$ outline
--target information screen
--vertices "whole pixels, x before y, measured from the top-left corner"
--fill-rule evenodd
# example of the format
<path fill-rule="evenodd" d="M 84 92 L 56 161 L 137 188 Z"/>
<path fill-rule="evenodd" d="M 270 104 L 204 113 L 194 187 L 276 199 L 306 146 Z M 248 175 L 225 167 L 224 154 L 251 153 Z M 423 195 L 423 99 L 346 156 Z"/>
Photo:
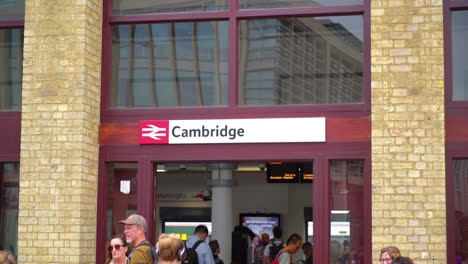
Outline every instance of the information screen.
<path fill-rule="evenodd" d="M 276 226 L 280 226 L 280 214 L 240 214 L 241 221 L 241 225 L 247 227 L 260 236 L 264 232 L 269 234 L 270 238 L 273 238 L 273 228 Z"/>
<path fill-rule="evenodd" d="M 212 223 L 210 222 L 164 222 L 163 232 L 166 233 L 173 233 L 175 234 L 183 240 L 185 241 L 191 238 L 192 237 L 196 227 L 199 225 L 203 225 L 207 226 L 209 232 L 209 236 L 211 236 L 212 227 Z"/>
<path fill-rule="evenodd" d="M 267 162 L 267 183 L 312 183 L 314 178 L 313 169 L 313 162 L 301 163 L 296 163 L 274 162 Z"/>

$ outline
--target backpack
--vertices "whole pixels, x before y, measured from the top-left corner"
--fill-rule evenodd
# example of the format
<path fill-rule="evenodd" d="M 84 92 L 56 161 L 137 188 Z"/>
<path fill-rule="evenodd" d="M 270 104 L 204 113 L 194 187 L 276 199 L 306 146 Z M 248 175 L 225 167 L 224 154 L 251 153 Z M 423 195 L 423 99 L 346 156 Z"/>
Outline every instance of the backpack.
<path fill-rule="evenodd" d="M 254 262 L 252 263 L 257 264 L 263 264 L 263 255 L 264 247 L 261 247 L 257 248 L 254 252 Z"/>
<path fill-rule="evenodd" d="M 276 258 L 272 261 L 271 260 L 270 264 L 279 264 L 279 258 L 282 253 L 288 253 L 285 251 L 280 251 Z M 290 263 L 292 263 L 291 258 L 292 258 L 290 255 Z"/>
<path fill-rule="evenodd" d="M 279 244 L 276 243 L 272 240 L 270 244 L 269 253 L 269 257 L 270 261 L 274 260 L 277 256 L 280 251 L 283 247 L 283 243 L 282 242 Z"/>
<path fill-rule="evenodd" d="M 138 246 L 143 245 L 149 246 L 151 249 L 151 251 L 153 259 L 153 264 L 157 264 L 158 263 L 158 259 L 156 253 L 156 248 L 149 243 L 145 241 L 141 242 Z M 132 254 L 131 253 L 128 257 L 130 260 L 132 255 Z"/>
<path fill-rule="evenodd" d="M 181 262 L 184 264 L 199 264 L 198 257 L 198 253 L 197 255 L 196 249 L 200 244 L 204 242 L 203 240 L 199 240 L 190 248 L 186 246 L 187 253 L 185 259 Z"/>

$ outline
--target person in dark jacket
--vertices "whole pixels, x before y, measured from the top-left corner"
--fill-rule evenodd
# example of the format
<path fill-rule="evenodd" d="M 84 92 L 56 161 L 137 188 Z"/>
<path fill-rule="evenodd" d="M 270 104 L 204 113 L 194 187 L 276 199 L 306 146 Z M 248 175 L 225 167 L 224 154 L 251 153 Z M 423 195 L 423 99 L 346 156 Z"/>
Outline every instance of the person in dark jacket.
<path fill-rule="evenodd" d="M 217 240 L 213 240 L 209 242 L 209 245 L 212 251 L 215 264 L 224 264 L 223 260 L 219 257 L 220 249 L 220 248 L 219 244 Z"/>
<path fill-rule="evenodd" d="M 302 249 L 305 256 L 305 264 L 313 264 L 313 246 L 310 242 L 306 242 L 302 245 Z"/>

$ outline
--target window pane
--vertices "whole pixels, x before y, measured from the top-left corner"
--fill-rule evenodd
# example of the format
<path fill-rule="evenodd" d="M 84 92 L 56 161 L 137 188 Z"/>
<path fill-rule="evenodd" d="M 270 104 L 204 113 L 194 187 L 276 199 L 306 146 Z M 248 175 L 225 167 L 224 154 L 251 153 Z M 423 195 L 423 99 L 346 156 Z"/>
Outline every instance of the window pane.
<path fill-rule="evenodd" d="M 466 63 L 468 60 L 468 52 L 466 48 L 468 45 L 468 11 L 452 11 L 452 56 L 453 86 L 453 101 L 459 101 L 468 100 L 468 64 Z"/>
<path fill-rule="evenodd" d="M 113 0 L 113 15 L 147 14 L 156 13 L 192 12 L 213 11 L 229 10 L 229 0 L 203 0 L 199 1 L 185 0 L 141 0 L 137 1 L 131 0 Z"/>
<path fill-rule="evenodd" d="M 0 20 L 22 20 L 24 19 L 25 9 L 25 0 L 3 0 L 1 1 L 0 2 Z"/>
<path fill-rule="evenodd" d="M 454 161 L 454 193 L 455 221 L 456 255 L 460 257 L 465 261 L 468 260 L 468 159 L 459 159 Z"/>
<path fill-rule="evenodd" d="M 332 104 L 363 103 L 363 20 L 362 16 L 344 16 L 338 17 L 267 19 L 240 21 L 239 84 L 239 105 L 284 105 L 307 104 Z"/>
<path fill-rule="evenodd" d="M 330 245 L 330 263 L 354 263 L 356 264 L 363 263 L 364 235 L 364 212 L 363 208 L 364 198 L 364 162 L 359 160 L 353 160 L 351 161 L 330 161 L 330 221 L 331 219 L 330 228 L 331 232 Z"/>
<path fill-rule="evenodd" d="M 137 213 L 137 171 L 138 163 L 112 163 L 108 165 L 108 183 L 107 187 L 108 191 L 107 206 L 107 242 L 113 236 L 117 234 L 123 234 L 123 225 L 118 223 L 120 220 L 125 219 L 131 214 Z"/>
<path fill-rule="evenodd" d="M 23 29 L 0 29 L 0 110 L 21 110 L 21 95 L 22 73 L 23 51 Z"/>
<path fill-rule="evenodd" d="M 219 21 L 217 22 L 200 22 L 130 25 L 117 25 L 113 27 L 111 107 L 116 108 L 216 106 L 227 105 L 228 73 L 228 22 Z"/>
<path fill-rule="evenodd" d="M 239 0 L 239 4 L 241 9 L 256 9 L 267 8 L 265 9 L 274 8 L 286 8 L 301 7 L 324 6 L 333 6 L 356 5 L 362 5 L 364 1 L 360 0 L 317 0 L 313 1 L 307 0 Z"/>
<path fill-rule="evenodd" d="M 1 172 L 2 180 L 1 191 L 2 195 L 1 214 L 1 230 L 0 249 L 11 251 L 15 256 L 17 255 L 18 227 L 18 213 L 19 191 L 19 163 L 3 163 Z"/>

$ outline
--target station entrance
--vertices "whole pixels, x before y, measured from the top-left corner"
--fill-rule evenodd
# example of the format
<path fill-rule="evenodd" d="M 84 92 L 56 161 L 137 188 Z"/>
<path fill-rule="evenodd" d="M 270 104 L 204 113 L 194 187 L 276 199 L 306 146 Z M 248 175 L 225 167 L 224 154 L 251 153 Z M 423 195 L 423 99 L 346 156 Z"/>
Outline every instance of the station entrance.
<path fill-rule="evenodd" d="M 291 234 L 296 233 L 300 235 L 303 243 L 310 242 L 313 246 L 313 257 L 315 263 L 364 263 L 366 236 L 364 211 L 365 207 L 365 159 L 329 159 L 318 158 L 313 160 L 234 162 L 151 162 L 151 180 L 145 179 L 141 176 L 141 164 L 116 162 L 107 163 L 107 201 L 106 222 L 107 240 L 113 235 L 123 232 L 118 222 L 133 213 L 149 213 L 152 217 L 148 235 L 155 243 L 161 233 L 174 233 L 186 241 L 191 238 L 196 226 L 202 224 L 208 226 L 209 234 L 207 241 L 217 240 L 221 249 L 220 257 L 227 263 L 253 264 L 255 249 L 261 246 L 260 236 L 265 232 L 273 240 L 273 227 L 280 226 L 283 232 L 282 239 L 284 243 Z M 233 232 L 240 226 L 249 228 L 255 236 L 250 238 L 246 248 L 239 249 L 239 242 L 233 239 Z M 302 249 L 293 256 L 294 263 L 302 263 L 306 257 Z M 245 251 L 241 258 L 238 253 L 240 249 Z M 317 252 L 330 252 L 325 254 Z"/>

